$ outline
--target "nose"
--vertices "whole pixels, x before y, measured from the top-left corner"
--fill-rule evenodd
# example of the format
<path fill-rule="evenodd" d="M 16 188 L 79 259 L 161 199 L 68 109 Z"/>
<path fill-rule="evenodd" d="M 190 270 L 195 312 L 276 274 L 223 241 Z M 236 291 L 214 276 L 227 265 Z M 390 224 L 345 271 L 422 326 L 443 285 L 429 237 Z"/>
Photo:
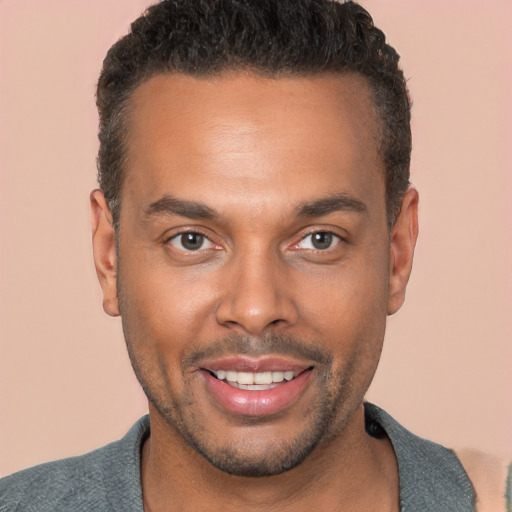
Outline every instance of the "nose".
<path fill-rule="evenodd" d="M 261 336 L 276 328 L 285 328 L 296 323 L 299 316 L 298 308 L 293 298 L 293 287 L 288 276 L 289 272 L 284 262 L 280 261 L 278 256 L 253 252 L 234 259 L 228 266 L 230 267 L 223 277 L 223 282 L 221 286 L 224 292 L 216 310 L 217 322 L 221 325 L 244 334 L 255 336 Z"/>

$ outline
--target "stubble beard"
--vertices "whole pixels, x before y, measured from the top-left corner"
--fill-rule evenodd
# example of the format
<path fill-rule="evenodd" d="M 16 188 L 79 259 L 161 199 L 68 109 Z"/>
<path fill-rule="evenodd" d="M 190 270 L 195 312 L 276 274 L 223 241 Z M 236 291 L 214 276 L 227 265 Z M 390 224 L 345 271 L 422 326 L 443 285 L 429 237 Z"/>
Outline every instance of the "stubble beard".
<path fill-rule="evenodd" d="M 172 430 L 190 447 L 201 455 L 219 470 L 232 475 L 248 477 L 260 477 L 278 475 L 298 466 L 312 453 L 319 443 L 327 443 L 335 437 L 343 426 L 344 422 L 340 423 L 336 417 L 342 403 L 346 402 L 343 391 L 337 396 L 326 396 L 310 410 L 305 415 L 311 419 L 308 426 L 291 439 L 277 439 L 263 452 L 259 450 L 257 454 L 253 454 L 250 447 L 245 445 L 216 445 L 215 440 L 211 441 L 211 435 L 204 434 L 204 429 L 196 425 L 193 414 L 185 415 L 180 413 L 189 403 L 186 396 L 184 401 L 169 407 L 146 392 L 150 401 Z M 260 420 L 247 417 L 244 423 L 248 430 L 267 420 Z"/>
<path fill-rule="evenodd" d="M 142 341 L 148 337 L 134 322 L 126 321 L 132 317 L 130 313 L 131 306 L 122 293 L 118 231 L 116 229 L 116 249 L 118 268 L 117 291 L 124 335 L 130 360 L 136 376 L 148 399 L 172 431 L 184 442 L 218 469 L 232 475 L 247 477 L 261 477 L 279 475 L 296 467 L 305 461 L 318 445 L 327 446 L 338 436 L 362 402 L 375 373 L 380 355 L 380 350 L 363 383 L 358 382 L 357 374 L 363 370 L 367 347 L 363 339 L 357 341 L 358 348 L 338 371 L 333 371 L 333 356 L 322 348 L 322 344 L 314 341 L 307 341 L 291 336 L 268 335 L 260 339 L 238 336 L 234 336 L 213 343 L 204 351 L 186 354 L 181 358 L 182 376 L 186 365 L 201 357 L 219 355 L 228 350 L 233 354 L 260 355 L 270 353 L 303 357 L 317 362 L 316 370 L 317 392 L 322 395 L 306 414 L 312 418 L 310 425 L 292 439 L 273 442 L 266 452 L 254 457 L 245 449 L 234 449 L 229 446 L 215 446 L 204 437 L 204 430 L 194 420 L 193 411 L 188 422 L 183 411 L 188 407 L 193 410 L 194 401 L 189 391 L 185 391 L 179 400 L 173 396 L 167 381 L 166 390 L 153 384 L 150 373 L 146 375 L 135 353 L 133 340 Z M 159 360 L 161 375 L 166 376 L 165 361 Z M 258 423 L 254 419 L 248 418 L 247 423 Z"/>
<path fill-rule="evenodd" d="M 170 390 L 169 386 L 163 391 L 143 370 L 139 364 L 130 341 L 130 333 L 124 328 L 129 355 L 136 375 L 149 401 L 158 412 L 175 435 L 219 470 L 232 475 L 247 477 L 261 477 L 279 475 L 296 467 L 306 460 L 319 444 L 326 446 L 338 435 L 362 401 L 366 389 L 358 396 L 354 396 L 352 377 L 353 373 L 353 365 L 349 361 L 342 370 L 336 373 L 332 372 L 332 357 L 317 348 L 320 344 L 308 344 L 295 338 L 278 336 L 269 336 L 257 341 L 243 337 L 233 337 L 213 343 L 212 347 L 222 347 L 229 346 L 230 351 L 255 355 L 266 353 L 276 353 L 276 347 L 283 347 L 277 353 L 290 354 L 293 350 L 296 355 L 314 351 L 316 359 L 323 361 L 315 367 L 316 374 L 315 379 L 318 390 L 323 396 L 309 408 L 304 416 L 310 418 L 306 427 L 291 439 L 276 439 L 266 449 L 255 454 L 247 444 L 216 444 L 215 439 L 196 418 L 194 411 L 194 400 L 188 388 L 178 398 Z M 268 420 L 249 417 L 245 417 L 244 421 L 248 429 Z M 186 366 L 189 360 L 194 360 L 202 356 L 204 352 L 182 357 L 182 366 Z M 161 361 L 161 375 L 166 375 L 165 363 Z M 235 345 L 239 350 L 232 350 Z M 182 375 L 186 372 L 182 369 Z"/>

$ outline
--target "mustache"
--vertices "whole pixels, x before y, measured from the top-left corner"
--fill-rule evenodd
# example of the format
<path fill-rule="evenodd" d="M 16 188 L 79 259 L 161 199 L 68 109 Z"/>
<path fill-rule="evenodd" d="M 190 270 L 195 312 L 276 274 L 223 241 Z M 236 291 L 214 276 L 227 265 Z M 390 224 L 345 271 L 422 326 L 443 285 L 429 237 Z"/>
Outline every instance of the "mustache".
<path fill-rule="evenodd" d="M 198 362 L 205 359 L 218 358 L 235 355 L 258 356 L 269 354 L 287 356 L 310 361 L 322 365 L 331 365 L 333 358 L 331 354 L 322 348 L 320 343 L 299 338 L 291 335 L 275 334 L 269 334 L 262 337 L 256 337 L 244 335 L 234 335 L 213 341 L 205 347 L 200 349 L 188 350 L 181 356 L 181 365 L 182 369 L 192 366 L 197 366 Z"/>

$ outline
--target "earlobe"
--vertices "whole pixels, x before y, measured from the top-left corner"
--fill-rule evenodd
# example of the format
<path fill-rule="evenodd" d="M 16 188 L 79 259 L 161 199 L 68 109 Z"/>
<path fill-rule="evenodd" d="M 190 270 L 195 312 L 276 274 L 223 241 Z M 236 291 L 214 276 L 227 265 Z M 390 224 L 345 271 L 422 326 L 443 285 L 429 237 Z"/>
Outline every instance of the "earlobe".
<path fill-rule="evenodd" d="M 393 314 L 399 310 L 405 299 L 406 287 L 411 273 L 415 246 L 418 234 L 418 209 L 419 195 L 415 188 L 410 186 L 405 193 L 403 198 L 400 212 L 393 227 L 390 237 L 390 268 L 388 292 L 388 315 Z"/>
<path fill-rule="evenodd" d="M 106 313 L 111 316 L 119 316 L 119 308 L 117 296 L 117 268 L 116 237 L 111 213 L 104 196 L 100 190 L 95 190 L 90 194 L 90 198 L 92 221 L 92 236 L 94 260 L 97 274 L 103 293 L 103 307 Z"/>

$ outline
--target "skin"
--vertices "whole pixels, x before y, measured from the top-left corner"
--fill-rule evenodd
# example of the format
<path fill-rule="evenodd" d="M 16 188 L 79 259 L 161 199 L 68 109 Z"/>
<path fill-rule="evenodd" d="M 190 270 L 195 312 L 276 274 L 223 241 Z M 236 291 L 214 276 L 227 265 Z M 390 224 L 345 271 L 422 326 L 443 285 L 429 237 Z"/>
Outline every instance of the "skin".
<path fill-rule="evenodd" d="M 362 401 L 376 369 L 381 352 L 387 315 L 396 312 L 403 303 L 417 235 L 417 192 L 411 187 L 403 198 L 401 211 L 391 232 L 387 228 L 383 166 L 378 150 L 378 121 L 366 81 L 358 75 L 327 75 L 270 79 L 247 74 L 231 74 L 205 80 L 170 74 L 156 76 L 139 86 L 133 94 L 128 125 L 126 176 L 122 191 L 118 254 L 110 212 L 100 191 L 91 194 L 95 264 L 104 295 L 104 309 L 111 316 L 121 315 L 132 364 L 149 398 L 151 434 L 142 451 L 142 485 L 146 510 L 354 510 L 398 510 L 398 477 L 395 457 L 388 439 L 376 440 L 365 434 Z M 228 411 L 208 392 L 199 354 L 210 351 L 223 356 L 237 356 L 244 351 L 254 358 L 276 357 L 310 367 L 307 384 L 295 399 L 277 414 L 243 415 Z M 225 471 L 234 460 L 240 463 L 234 472 L 264 467 L 270 476 L 236 476 Z M 183 231 L 205 235 L 203 246 L 191 251 L 183 245 Z M 332 233 L 331 243 L 319 249 L 312 244 L 313 233 Z M 281 462 L 297 453 L 297 447 L 308 453 L 288 469 Z M 169 211 L 185 201 L 193 201 L 195 210 Z M 333 196 L 350 201 L 320 209 Z M 197 202 L 209 215 L 198 216 Z M 314 360 L 311 348 L 323 356 Z"/>

